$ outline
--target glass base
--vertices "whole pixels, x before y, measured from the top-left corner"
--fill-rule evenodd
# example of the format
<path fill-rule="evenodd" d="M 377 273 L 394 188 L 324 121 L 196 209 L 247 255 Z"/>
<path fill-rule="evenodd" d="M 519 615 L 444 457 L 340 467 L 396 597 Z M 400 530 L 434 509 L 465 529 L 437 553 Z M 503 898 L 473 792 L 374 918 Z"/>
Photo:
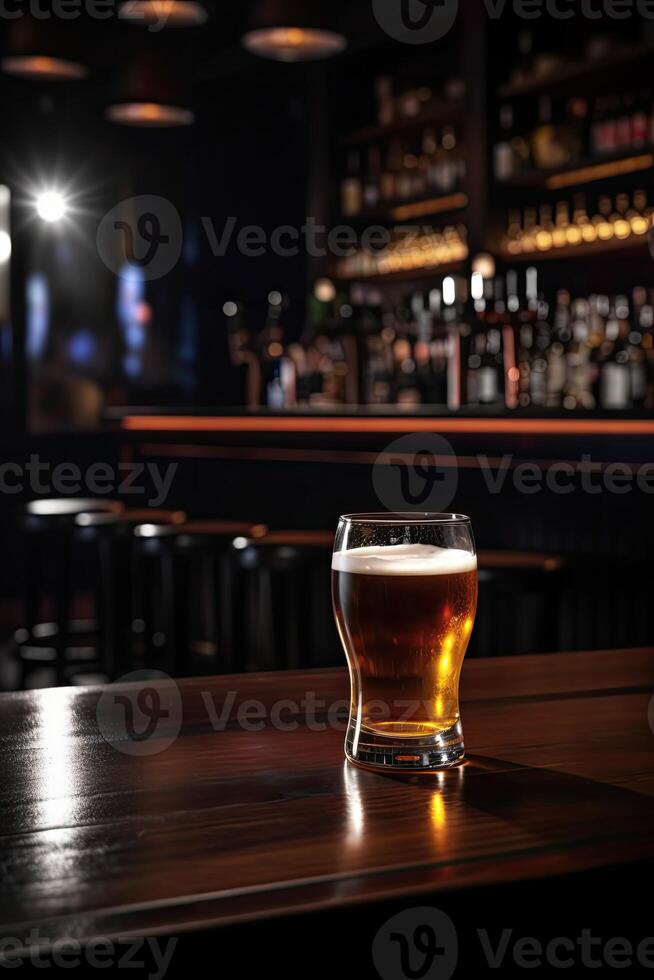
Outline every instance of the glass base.
<path fill-rule="evenodd" d="M 440 733 L 408 738 L 378 734 L 362 728 L 357 737 L 356 725 L 350 722 L 345 741 L 345 751 L 347 759 L 354 764 L 371 770 L 404 773 L 427 772 L 449 768 L 463 761 L 465 751 L 461 722 Z"/>

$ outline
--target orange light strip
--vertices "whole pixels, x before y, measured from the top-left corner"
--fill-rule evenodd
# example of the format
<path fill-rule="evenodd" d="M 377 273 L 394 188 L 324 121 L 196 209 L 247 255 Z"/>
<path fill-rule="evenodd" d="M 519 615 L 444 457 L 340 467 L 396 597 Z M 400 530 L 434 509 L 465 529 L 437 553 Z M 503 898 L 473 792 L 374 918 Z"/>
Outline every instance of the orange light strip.
<path fill-rule="evenodd" d="M 654 420 L 550 419 L 503 419 L 415 418 L 375 418 L 269 417 L 257 418 L 237 417 L 126 416 L 120 425 L 125 431 L 146 432 L 161 432 L 182 431 L 186 432 L 263 433 L 403 433 L 426 432 L 482 434 L 501 435 L 505 434 L 576 435 L 654 435 Z"/>
<path fill-rule="evenodd" d="M 391 212 L 391 216 L 394 220 L 403 221 L 418 217 L 465 208 L 468 204 L 468 196 L 462 193 L 451 195 L 418 202 L 411 204 L 396 207 Z"/>
<path fill-rule="evenodd" d="M 564 187 L 573 186 L 579 183 L 587 183 L 648 169 L 654 165 L 654 157 L 651 153 L 586 167 L 551 176 L 546 181 L 546 187 L 550 189 L 559 189 Z"/>

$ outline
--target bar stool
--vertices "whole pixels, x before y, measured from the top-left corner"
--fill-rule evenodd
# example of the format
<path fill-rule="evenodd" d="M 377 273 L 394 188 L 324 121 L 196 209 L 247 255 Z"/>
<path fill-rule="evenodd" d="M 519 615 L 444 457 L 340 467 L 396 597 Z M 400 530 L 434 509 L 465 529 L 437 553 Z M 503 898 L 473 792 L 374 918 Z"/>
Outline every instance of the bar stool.
<path fill-rule="evenodd" d="M 133 530 L 147 520 L 155 520 L 158 526 L 174 527 L 186 521 L 186 514 L 182 511 L 136 509 L 115 513 L 83 512 L 75 518 L 80 539 L 96 543 L 100 554 L 102 610 L 101 630 L 103 671 L 112 680 L 136 666 L 138 640 L 154 620 L 149 603 L 150 591 L 136 567 Z"/>
<path fill-rule="evenodd" d="M 206 674 L 210 668 L 215 672 L 227 673 L 239 668 L 234 641 L 234 612 L 233 567 L 230 554 L 232 541 L 246 535 L 256 539 L 268 531 L 264 526 L 242 521 L 209 520 L 187 522 L 172 527 L 148 523 L 135 528 L 137 554 L 146 560 L 154 561 L 153 577 L 148 585 L 152 602 L 156 605 L 157 649 L 149 651 L 153 660 L 162 653 L 165 669 L 174 676 L 196 671 Z"/>
<path fill-rule="evenodd" d="M 98 660 L 98 622 L 91 620 L 72 620 L 72 609 L 74 596 L 73 569 L 73 545 L 78 541 L 76 519 L 83 512 L 113 517 L 123 511 L 123 505 L 116 501 L 71 498 L 67 499 L 41 499 L 27 503 L 22 521 L 26 536 L 25 625 L 14 632 L 15 653 L 21 668 L 21 687 L 25 686 L 29 671 L 34 667 L 48 665 L 54 669 L 56 685 L 63 684 L 80 669 Z M 39 609 L 48 585 L 53 589 L 54 617 L 53 622 L 38 622 Z M 98 580 L 91 578 L 96 617 L 101 616 L 102 602 Z M 54 581 L 48 581 L 48 572 L 54 573 Z"/>
<path fill-rule="evenodd" d="M 341 662 L 340 650 L 331 611 L 330 594 L 330 571 L 334 534 L 326 531 L 276 531 L 257 538 L 236 538 L 232 545 L 233 560 L 238 570 L 243 593 L 242 645 L 245 651 L 245 670 L 258 670 L 323 666 Z"/>
<path fill-rule="evenodd" d="M 560 606 L 568 563 L 562 555 L 515 551 L 480 551 L 478 556 L 479 572 L 479 599 L 477 617 L 470 646 L 470 656 L 495 656 L 560 650 Z"/>

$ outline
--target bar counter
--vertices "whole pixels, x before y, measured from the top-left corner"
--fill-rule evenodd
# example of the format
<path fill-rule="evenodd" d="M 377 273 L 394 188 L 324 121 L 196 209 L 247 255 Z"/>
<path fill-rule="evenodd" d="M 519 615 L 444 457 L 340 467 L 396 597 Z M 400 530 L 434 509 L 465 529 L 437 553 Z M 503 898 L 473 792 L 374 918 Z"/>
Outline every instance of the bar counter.
<path fill-rule="evenodd" d="M 480 455 L 497 458 L 510 453 L 516 465 L 526 460 L 546 465 L 555 461 L 578 461 L 585 453 L 595 462 L 650 463 L 654 434 L 654 418 L 595 413 L 583 415 L 552 413 L 547 416 L 469 411 L 455 414 L 431 409 L 404 411 L 389 407 L 315 411 L 304 410 L 273 412 L 268 410 L 182 409 L 125 408 L 110 410 L 106 415 L 107 428 L 128 452 L 144 458 L 159 456 L 186 459 L 250 460 L 364 466 L 375 464 L 379 453 L 403 437 L 439 436 L 440 444 L 424 444 L 427 450 L 456 454 L 459 469 L 480 469 Z"/>
<path fill-rule="evenodd" d="M 342 727 L 349 681 L 344 670 L 148 682 L 146 694 L 161 708 L 151 739 L 128 740 L 124 704 L 142 704 L 143 684 L 5 694 L 0 699 L 3 817 L 0 842 L 2 936 L 27 937 L 32 928 L 53 940 L 68 935 L 85 942 L 97 936 L 177 934 L 247 921 L 250 925 L 305 911 L 350 909 L 389 899 L 420 905 L 470 893 L 474 888 L 532 882 L 536 889 L 564 874 L 588 872 L 626 877 L 630 864 L 654 859 L 654 737 L 647 721 L 654 673 L 654 648 L 471 661 L 464 669 L 463 720 L 468 756 L 464 766 L 427 777 L 389 777 L 353 768 L 344 762 Z"/>
<path fill-rule="evenodd" d="M 232 411 L 128 409 L 111 410 L 106 418 L 124 432 L 145 433 L 257 433 L 277 435 L 290 433 L 337 434 L 402 434 L 432 432 L 444 434 L 538 436 L 654 436 L 654 418 L 624 417 L 596 414 L 580 416 L 554 414 L 544 417 L 533 415 L 451 414 L 426 410 L 419 412 L 365 409 L 337 412 L 308 412 L 300 409 L 294 412 L 277 413 L 264 410 L 248 412 Z"/>

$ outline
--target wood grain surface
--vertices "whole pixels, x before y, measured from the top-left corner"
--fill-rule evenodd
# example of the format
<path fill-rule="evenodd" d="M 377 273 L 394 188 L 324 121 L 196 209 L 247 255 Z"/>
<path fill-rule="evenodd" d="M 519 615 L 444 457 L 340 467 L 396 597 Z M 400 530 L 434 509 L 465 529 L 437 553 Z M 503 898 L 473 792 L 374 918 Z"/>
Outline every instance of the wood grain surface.
<path fill-rule="evenodd" d="M 654 678 L 654 648 L 472 661 L 465 667 L 463 720 L 468 756 L 464 767 L 426 777 L 389 777 L 346 766 L 342 746 L 348 684 L 345 670 L 239 676 L 94 688 L 6 694 L 0 697 L 1 806 L 0 849 L 0 920 L 4 935 L 27 935 L 31 927 L 46 928 L 48 936 L 151 935 L 261 919 L 298 910 L 340 908 L 352 903 L 522 881 L 597 868 L 614 869 L 630 861 L 654 858 L 654 737 L 647 717 Z M 138 706 L 162 708 L 153 737 L 136 743 L 125 734 L 125 704 L 136 706 L 135 727 L 139 726 Z"/>

